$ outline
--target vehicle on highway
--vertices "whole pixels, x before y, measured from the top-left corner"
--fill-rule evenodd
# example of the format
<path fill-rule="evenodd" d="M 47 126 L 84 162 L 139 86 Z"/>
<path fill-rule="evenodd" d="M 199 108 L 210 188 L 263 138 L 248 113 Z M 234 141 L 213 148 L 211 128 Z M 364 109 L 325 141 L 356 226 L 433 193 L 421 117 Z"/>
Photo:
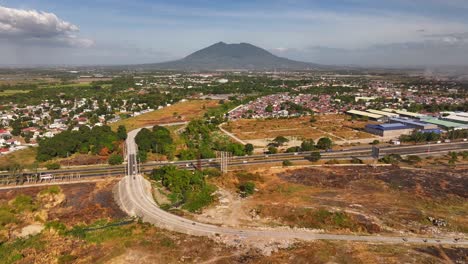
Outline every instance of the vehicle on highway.
<path fill-rule="evenodd" d="M 39 176 L 40 180 L 48 180 L 53 179 L 53 175 L 49 173 L 50 174 L 42 174 Z"/>

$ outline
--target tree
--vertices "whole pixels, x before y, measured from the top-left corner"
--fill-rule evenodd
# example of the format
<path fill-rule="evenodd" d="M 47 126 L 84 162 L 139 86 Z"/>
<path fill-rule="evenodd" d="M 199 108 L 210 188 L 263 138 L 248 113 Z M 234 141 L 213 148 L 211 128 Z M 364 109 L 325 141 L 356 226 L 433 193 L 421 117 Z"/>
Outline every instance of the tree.
<path fill-rule="evenodd" d="M 273 106 L 272 105 L 268 105 L 265 109 L 265 113 L 266 112 L 270 113 L 273 112 Z"/>
<path fill-rule="evenodd" d="M 253 153 L 254 149 L 254 148 L 253 144 L 248 143 L 248 145 L 247 143 L 244 147 L 244 152 L 245 150 L 246 154 L 251 155 Z"/>
<path fill-rule="evenodd" d="M 111 154 L 113 155 L 110 155 L 108 159 L 108 163 L 111 165 L 118 165 L 123 163 L 123 159 L 122 155 L 115 154 Z"/>
<path fill-rule="evenodd" d="M 127 136 L 127 131 L 125 126 L 123 125 L 119 125 L 117 131 L 117 136 L 119 140 L 126 140 Z"/>
<path fill-rule="evenodd" d="M 313 162 L 319 161 L 321 158 L 321 156 L 320 152 L 316 151 L 314 151 L 314 153 L 313 151 L 309 157 L 309 160 Z"/>
<path fill-rule="evenodd" d="M 289 160 L 284 160 L 282 163 L 282 164 L 284 167 L 291 166 L 294 164 Z"/>
<path fill-rule="evenodd" d="M 371 144 L 372 145 L 376 145 L 380 144 L 380 141 L 378 140 L 373 140 Z"/>
<path fill-rule="evenodd" d="M 280 146 L 281 146 L 286 143 L 289 142 L 289 139 L 285 138 L 287 137 L 282 136 L 278 136 L 274 139 L 272 140 L 279 145 Z"/>
<path fill-rule="evenodd" d="M 324 150 L 330 149 L 331 148 L 333 143 L 331 139 L 327 137 L 323 137 L 322 139 L 321 137 L 317 143 L 317 148 Z"/>
<path fill-rule="evenodd" d="M 315 143 L 313 139 L 305 139 L 301 144 L 301 150 L 304 151 L 311 151 L 315 149 L 316 147 L 315 148 Z"/>
<path fill-rule="evenodd" d="M 268 153 L 270 154 L 274 154 L 278 153 L 278 149 L 275 147 L 272 146 L 268 147 Z"/>
<path fill-rule="evenodd" d="M 46 163 L 46 168 L 49 170 L 56 170 L 61 168 L 59 167 L 61 167 L 59 163 L 48 163 L 47 165 Z"/>

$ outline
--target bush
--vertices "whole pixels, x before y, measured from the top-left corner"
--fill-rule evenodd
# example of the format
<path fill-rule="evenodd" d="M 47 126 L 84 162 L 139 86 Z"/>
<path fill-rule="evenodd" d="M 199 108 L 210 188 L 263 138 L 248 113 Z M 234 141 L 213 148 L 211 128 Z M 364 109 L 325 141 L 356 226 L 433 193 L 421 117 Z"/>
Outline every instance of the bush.
<path fill-rule="evenodd" d="M 312 152 L 310 156 L 308 158 L 310 161 L 315 162 L 320 160 L 321 159 L 321 155 L 320 152 L 316 151 L 314 152 Z"/>
<path fill-rule="evenodd" d="M 8 208 L 4 207 L 0 207 L 0 226 L 4 226 L 10 223 L 16 223 L 17 221 L 17 220 L 14 214 Z"/>
<path fill-rule="evenodd" d="M 13 200 L 12 204 L 14 208 L 17 212 L 30 211 L 35 211 L 37 208 L 37 206 L 34 201 L 32 197 L 27 195 L 21 194 L 20 194 Z"/>
<path fill-rule="evenodd" d="M 239 187 L 240 193 L 242 197 L 246 197 L 252 195 L 255 191 L 255 183 L 251 182 L 244 182 L 246 183 L 242 183 Z"/>
<path fill-rule="evenodd" d="M 380 144 L 380 141 L 379 140 L 375 140 L 373 141 L 372 141 L 371 145 L 376 145 Z"/>
<path fill-rule="evenodd" d="M 113 155 L 110 155 L 108 159 L 108 163 L 111 165 L 119 165 L 123 163 L 123 159 L 122 155 L 115 154 L 111 154 Z"/>
<path fill-rule="evenodd" d="M 221 176 L 221 171 L 219 169 L 215 168 L 207 168 L 203 170 L 203 174 L 211 178 L 217 177 Z"/>
<path fill-rule="evenodd" d="M 278 149 L 275 147 L 271 146 L 269 147 L 268 148 L 268 154 L 274 154 L 278 153 Z"/>
<path fill-rule="evenodd" d="M 213 197 L 212 195 L 213 193 L 216 189 L 217 188 L 211 185 L 206 185 L 200 190 L 188 191 L 185 195 L 185 202 L 183 208 L 191 212 L 197 212 L 202 208 L 208 205 L 213 201 Z"/>
<path fill-rule="evenodd" d="M 417 163 L 422 161 L 422 160 L 419 156 L 415 155 L 409 155 L 406 159 L 407 162 L 411 164 Z"/>
<path fill-rule="evenodd" d="M 301 151 L 301 148 L 297 146 L 293 146 L 295 147 L 291 147 L 286 150 L 286 153 L 292 153 Z"/>
<path fill-rule="evenodd" d="M 62 190 L 61 189 L 59 186 L 50 186 L 50 187 L 41 191 L 40 194 L 45 195 L 43 194 L 48 194 L 53 195 L 61 193 Z"/>
<path fill-rule="evenodd" d="M 331 165 L 339 164 L 339 161 L 335 159 L 333 159 L 328 161 L 325 163 Z"/>
<path fill-rule="evenodd" d="M 288 167 L 286 166 L 291 166 L 294 164 L 289 160 L 284 160 L 282 163 L 283 166 Z"/>
<path fill-rule="evenodd" d="M 317 143 L 317 148 L 324 150 L 330 149 L 331 148 L 333 143 L 331 139 L 327 137 L 322 137 L 324 138 L 320 138 Z"/>
<path fill-rule="evenodd" d="M 56 170 L 60 169 L 61 165 L 58 163 L 49 163 L 45 165 L 48 170 Z"/>
<path fill-rule="evenodd" d="M 383 162 L 387 164 L 397 164 L 397 163 L 402 161 L 402 157 L 398 154 L 388 154 L 390 155 L 386 155 L 382 158 L 379 161 Z"/>
<path fill-rule="evenodd" d="M 351 160 L 351 164 L 363 164 L 363 161 L 360 159 L 353 157 Z"/>

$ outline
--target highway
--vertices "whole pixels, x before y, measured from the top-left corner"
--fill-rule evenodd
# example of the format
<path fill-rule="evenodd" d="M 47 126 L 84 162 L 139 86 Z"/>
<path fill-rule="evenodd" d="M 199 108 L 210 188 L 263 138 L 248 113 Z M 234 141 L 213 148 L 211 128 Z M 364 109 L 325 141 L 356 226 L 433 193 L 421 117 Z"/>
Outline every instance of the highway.
<path fill-rule="evenodd" d="M 56 176 L 69 175 L 73 174 L 78 175 L 82 178 L 116 176 L 121 176 L 125 175 L 127 171 L 140 172 L 145 173 L 149 172 L 154 168 L 169 164 L 184 168 L 192 169 L 193 165 L 199 163 L 195 160 L 164 162 L 151 162 L 143 164 L 139 164 L 136 159 L 136 155 L 129 158 L 127 154 L 127 164 L 112 166 L 98 166 L 74 168 L 57 170 L 53 171 L 23 172 L 24 175 L 30 175 L 40 173 L 46 174 L 50 173 Z M 452 143 L 431 144 L 402 146 L 380 147 L 380 157 L 389 154 L 412 155 L 432 155 L 443 154 L 452 151 L 461 151 L 468 150 L 468 142 L 456 142 Z M 229 162 L 229 166 L 249 166 L 259 164 L 267 164 L 281 162 L 285 160 L 298 161 L 304 161 L 310 154 L 310 152 L 297 152 L 295 153 L 283 153 L 268 155 L 263 154 L 259 155 L 232 157 Z M 367 146 L 365 147 L 351 148 L 343 151 L 321 152 L 322 159 L 326 160 L 337 159 L 349 159 L 353 157 L 357 158 L 366 159 L 372 158 L 372 147 Z M 215 159 L 202 159 L 201 162 L 202 167 L 219 167 L 219 162 Z M 11 178 L 11 173 L 0 173 L 0 180 Z M 139 130 L 129 132 L 137 134 Z M 126 148 L 135 148 L 130 145 Z M 130 149 L 131 153 L 135 150 Z"/>
<path fill-rule="evenodd" d="M 138 165 L 128 161 L 129 166 L 127 175 L 118 183 L 115 189 L 115 199 L 124 212 L 132 216 L 140 217 L 143 221 L 151 223 L 159 227 L 174 231 L 192 235 L 213 237 L 220 236 L 243 240 L 256 239 L 279 240 L 288 240 L 292 239 L 307 240 L 330 240 L 371 242 L 394 243 L 446 244 L 468 246 L 468 241 L 462 240 L 457 241 L 452 238 L 440 238 L 418 237 L 411 236 L 405 237 L 372 235 L 368 236 L 356 235 L 346 235 L 315 233 L 310 231 L 287 229 L 245 229 L 224 227 L 196 222 L 169 213 L 159 208 L 153 199 L 151 184 L 138 172 Z M 132 155 L 136 157 L 137 147 L 134 140 L 136 134 L 131 131 L 127 139 L 127 160 L 133 160 Z M 293 157 L 298 156 L 293 153 Z"/>

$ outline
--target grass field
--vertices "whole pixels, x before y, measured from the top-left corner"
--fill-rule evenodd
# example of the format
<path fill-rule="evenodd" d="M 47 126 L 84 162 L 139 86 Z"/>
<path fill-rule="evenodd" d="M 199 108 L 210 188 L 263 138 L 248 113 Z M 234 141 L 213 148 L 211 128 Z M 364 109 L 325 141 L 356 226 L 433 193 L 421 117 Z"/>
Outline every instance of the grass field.
<path fill-rule="evenodd" d="M 244 119 L 228 123 L 224 128 L 234 134 L 241 139 L 245 140 L 272 139 L 278 136 L 295 137 L 299 139 L 312 139 L 317 140 L 322 137 L 328 137 L 335 141 L 356 140 L 370 138 L 374 138 L 374 136 L 368 133 L 362 131 L 367 122 L 359 121 L 350 121 L 348 117 L 344 115 L 324 115 L 320 116 L 316 116 L 316 122 L 310 123 L 310 117 L 305 117 L 286 119 L 274 119 L 268 120 Z"/>
<path fill-rule="evenodd" d="M 175 122 L 180 122 L 189 121 L 197 118 L 202 117 L 208 108 L 216 107 L 219 103 L 215 100 L 190 100 L 192 101 L 181 102 L 165 108 L 144 114 L 139 116 L 126 119 L 120 121 L 112 124 L 111 125 L 112 128 L 116 130 L 119 125 L 125 125 L 128 131 L 138 128 L 143 127 L 160 124 Z"/>
<path fill-rule="evenodd" d="M 5 90 L 0 92 L 0 96 L 8 96 L 21 93 L 27 93 L 31 91 L 29 90 Z"/>
<path fill-rule="evenodd" d="M 12 164 L 20 164 L 24 167 L 32 166 L 35 161 L 36 153 L 37 149 L 32 147 L 23 150 L 19 150 L 7 155 L 1 155 L 0 158 L 0 168 L 4 168 Z"/>

